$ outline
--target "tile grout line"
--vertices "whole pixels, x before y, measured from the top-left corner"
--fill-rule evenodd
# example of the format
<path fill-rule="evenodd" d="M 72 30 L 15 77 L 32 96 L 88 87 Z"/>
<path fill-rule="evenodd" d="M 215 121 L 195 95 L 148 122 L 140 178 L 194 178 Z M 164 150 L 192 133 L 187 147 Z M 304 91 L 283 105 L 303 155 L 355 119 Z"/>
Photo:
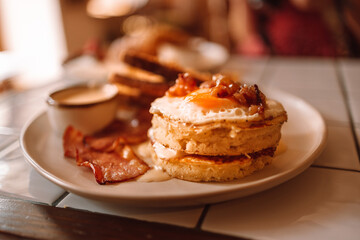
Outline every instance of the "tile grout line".
<path fill-rule="evenodd" d="M 69 195 L 69 192 L 65 191 L 67 192 L 65 192 L 56 199 L 51 205 L 52 206 L 57 207 L 57 206 L 63 199 Z"/>
<path fill-rule="evenodd" d="M 9 145 L 13 144 L 14 142 L 15 140 L 16 142 L 17 137 L 11 136 L 6 136 L 6 138 L 2 138 L 0 144 L 0 152 L 4 150 L 9 147 Z M 5 135 L 1 135 L 0 133 L 0 138 L 4 136 Z"/>
<path fill-rule="evenodd" d="M 208 212 L 211 205 L 212 204 L 206 204 L 199 218 L 199 220 L 196 225 L 194 229 L 199 230 L 197 231 L 202 231 L 206 232 L 206 230 L 202 230 L 201 228 L 205 218 Z M 235 238 L 240 240 L 241 239 L 250 239 L 248 238 L 247 238 L 239 236 L 233 236 L 231 237 L 235 237 Z M 220 233 L 220 234 L 224 234 L 224 236 L 229 236 L 224 233 Z M 219 233 L 217 232 L 212 232 L 217 234 Z"/>
<path fill-rule="evenodd" d="M 270 64 L 271 57 L 269 57 L 266 61 L 264 65 L 265 65 L 263 68 L 259 78 L 257 82 L 257 84 L 259 84 L 260 85 L 263 81 L 265 77 L 265 74 L 267 69 Z"/>
<path fill-rule="evenodd" d="M 332 120 L 328 120 L 324 118 L 327 125 L 334 127 L 349 127 L 349 122 L 342 121 Z"/>
<path fill-rule="evenodd" d="M 10 153 L 14 151 L 20 147 L 19 142 L 18 140 L 15 140 L 3 149 L 0 152 L 0 159 L 4 157 Z"/>
<path fill-rule="evenodd" d="M 312 165 L 309 167 L 319 168 L 333 170 L 344 171 L 349 172 L 353 172 L 360 173 L 360 170 L 352 169 L 341 168 L 335 167 L 325 166 L 313 164 L 314 165 Z"/>
<path fill-rule="evenodd" d="M 357 139 L 353 117 L 349 103 L 349 98 L 346 92 L 346 88 L 344 79 L 344 75 L 343 75 L 341 70 L 339 67 L 339 61 L 340 60 L 336 59 L 334 61 L 334 66 L 337 77 L 338 83 L 339 83 L 341 92 L 344 99 L 347 113 L 350 121 L 349 120 L 352 135 L 353 137 L 353 141 L 355 142 L 355 146 L 357 153 L 359 164 L 360 162 L 360 148 L 358 139 Z"/>
<path fill-rule="evenodd" d="M 207 214 L 209 210 L 210 206 L 209 204 L 206 204 L 201 214 L 197 223 L 195 227 L 195 229 L 201 230 L 201 227 Z"/>
<path fill-rule="evenodd" d="M 20 129 L 16 128 L 4 127 L 0 127 L 0 135 L 12 136 L 16 136 L 20 135 Z"/>
<path fill-rule="evenodd" d="M 5 198 L 17 200 L 29 202 L 35 204 L 44 205 L 49 206 L 49 204 L 44 202 L 41 202 L 35 199 L 25 196 L 21 196 L 17 194 L 7 192 L 0 190 L 0 198 Z"/>

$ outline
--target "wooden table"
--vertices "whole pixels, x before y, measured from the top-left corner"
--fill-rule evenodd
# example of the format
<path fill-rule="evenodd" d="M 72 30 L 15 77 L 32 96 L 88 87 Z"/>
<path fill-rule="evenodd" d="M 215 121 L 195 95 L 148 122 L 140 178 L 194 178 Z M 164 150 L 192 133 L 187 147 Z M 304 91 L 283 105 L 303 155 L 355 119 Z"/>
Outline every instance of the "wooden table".
<path fill-rule="evenodd" d="M 240 239 L 244 238 L 265 239 L 358 239 L 360 234 L 360 174 L 359 151 L 360 129 L 360 61 L 341 59 L 318 59 L 272 58 L 250 59 L 233 56 L 223 70 L 237 72 L 245 81 L 272 89 L 280 89 L 302 98 L 318 109 L 326 121 L 328 130 L 328 140 L 324 151 L 315 161 L 311 167 L 295 178 L 272 189 L 250 196 L 225 202 L 192 207 L 170 208 L 141 208 L 120 206 L 116 204 L 87 199 L 65 191 L 41 176 L 25 162 L 18 142 L 20 130 L 28 119 L 45 108 L 44 99 L 49 91 L 68 83 L 70 80 L 63 80 L 38 88 L 19 93 L 13 92 L 0 94 L 0 239 L 32 238 L 39 239 Z"/>

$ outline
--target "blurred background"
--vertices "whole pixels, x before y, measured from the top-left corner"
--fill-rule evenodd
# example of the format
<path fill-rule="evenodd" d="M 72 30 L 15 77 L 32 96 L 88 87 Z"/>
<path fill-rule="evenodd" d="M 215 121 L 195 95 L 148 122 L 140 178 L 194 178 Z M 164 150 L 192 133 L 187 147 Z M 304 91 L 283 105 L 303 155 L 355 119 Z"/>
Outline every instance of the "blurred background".
<path fill-rule="evenodd" d="M 196 0 L 192 1 L 174 0 L 0 0 L 0 92 L 12 86 L 8 79 L 17 75 L 17 86 L 28 87 L 40 85 L 59 78 L 66 65 L 70 73 L 85 71 L 80 66 L 92 67 L 91 77 L 102 76 L 104 72 L 114 67 L 114 62 L 119 61 L 125 52 L 129 49 L 156 56 L 163 60 L 175 61 L 183 65 L 192 66 L 196 69 L 210 71 L 216 69 L 232 54 L 247 57 L 259 57 L 276 56 L 287 57 L 356 58 L 360 57 L 360 0 Z M 84 56 L 91 56 L 81 61 L 74 65 L 74 61 Z M 105 69 L 98 64 L 107 62 Z"/>

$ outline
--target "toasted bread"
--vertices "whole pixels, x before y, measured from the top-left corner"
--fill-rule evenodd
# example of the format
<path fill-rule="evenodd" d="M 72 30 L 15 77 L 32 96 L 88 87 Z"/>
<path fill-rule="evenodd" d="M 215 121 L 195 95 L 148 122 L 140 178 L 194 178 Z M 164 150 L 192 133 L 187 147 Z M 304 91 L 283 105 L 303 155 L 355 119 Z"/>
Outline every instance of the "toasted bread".
<path fill-rule="evenodd" d="M 138 68 L 163 76 L 167 82 L 174 83 L 178 76 L 178 74 L 182 73 L 187 72 L 194 77 L 196 81 L 201 82 L 207 81 L 211 79 L 211 75 L 206 73 L 200 73 L 193 70 L 186 69 L 174 63 L 168 63 L 160 62 L 157 57 L 147 54 L 137 52 L 133 51 L 128 51 L 125 55 L 123 61 L 128 64 L 134 67 Z"/>

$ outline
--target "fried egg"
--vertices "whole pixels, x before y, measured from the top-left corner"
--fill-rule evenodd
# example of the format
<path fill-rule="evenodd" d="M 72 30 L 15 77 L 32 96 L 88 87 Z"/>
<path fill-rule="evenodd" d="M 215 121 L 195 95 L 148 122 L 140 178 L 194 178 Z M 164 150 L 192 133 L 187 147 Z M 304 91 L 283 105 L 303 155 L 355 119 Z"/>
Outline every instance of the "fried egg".
<path fill-rule="evenodd" d="M 228 98 L 221 98 L 211 95 L 209 89 L 199 89 L 183 97 L 172 97 L 166 96 L 157 99 L 151 104 L 150 113 L 163 115 L 171 119 L 181 121 L 185 123 L 204 124 L 211 122 L 228 121 L 237 121 L 241 122 L 252 121 L 260 121 L 264 118 L 258 113 L 250 114 L 248 107 L 240 105 L 236 100 L 230 97 Z M 265 119 L 274 118 L 283 114 L 284 110 L 283 106 L 281 104 L 274 100 L 267 99 L 264 115 Z"/>

